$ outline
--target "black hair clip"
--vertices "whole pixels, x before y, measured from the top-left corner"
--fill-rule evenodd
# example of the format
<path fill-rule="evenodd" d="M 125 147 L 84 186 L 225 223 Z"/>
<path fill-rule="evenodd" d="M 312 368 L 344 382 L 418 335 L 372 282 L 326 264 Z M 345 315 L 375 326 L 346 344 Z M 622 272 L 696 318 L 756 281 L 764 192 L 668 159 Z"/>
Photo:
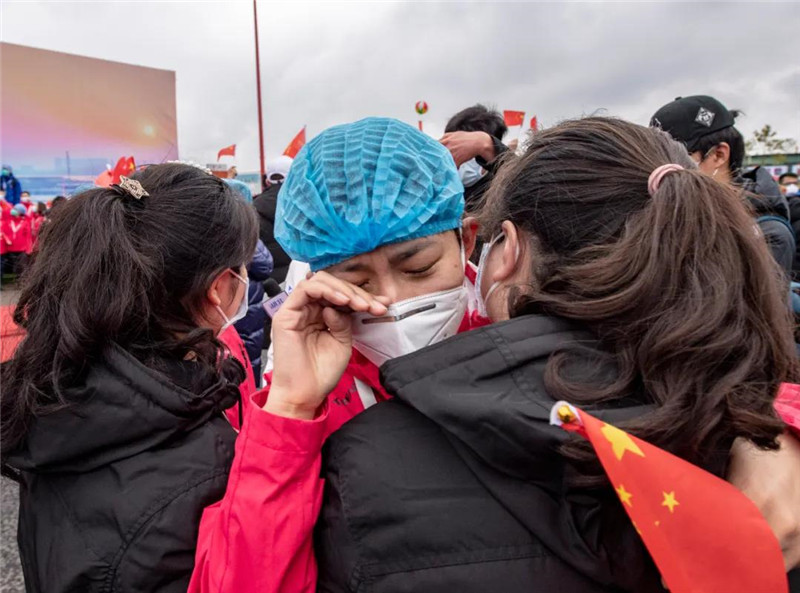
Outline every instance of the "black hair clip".
<path fill-rule="evenodd" d="M 139 200 L 143 197 L 149 196 L 149 194 L 143 187 L 139 181 L 124 176 L 120 176 L 120 183 L 112 185 L 111 188 L 121 195 L 126 195 Z"/>

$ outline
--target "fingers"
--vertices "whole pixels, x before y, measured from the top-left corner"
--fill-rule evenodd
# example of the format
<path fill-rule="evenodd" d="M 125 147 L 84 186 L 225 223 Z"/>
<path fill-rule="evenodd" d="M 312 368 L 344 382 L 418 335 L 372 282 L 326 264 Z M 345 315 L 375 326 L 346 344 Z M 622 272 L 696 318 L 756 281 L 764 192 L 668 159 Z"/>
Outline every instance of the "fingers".
<path fill-rule="evenodd" d="M 323 320 L 329 331 L 332 336 L 341 343 L 348 344 L 352 343 L 352 328 L 350 316 L 346 313 L 328 307 L 323 310 L 322 314 Z"/>
<path fill-rule="evenodd" d="M 314 301 L 318 302 L 324 306 L 342 307 L 357 312 L 368 312 L 374 315 L 382 315 L 386 313 L 385 299 L 380 300 L 375 296 L 360 288 L 337 278 L 325 272 L 318 272 L 308 279 L 298 284 L 283 306 L 296 309 L 304 307 Z"/>

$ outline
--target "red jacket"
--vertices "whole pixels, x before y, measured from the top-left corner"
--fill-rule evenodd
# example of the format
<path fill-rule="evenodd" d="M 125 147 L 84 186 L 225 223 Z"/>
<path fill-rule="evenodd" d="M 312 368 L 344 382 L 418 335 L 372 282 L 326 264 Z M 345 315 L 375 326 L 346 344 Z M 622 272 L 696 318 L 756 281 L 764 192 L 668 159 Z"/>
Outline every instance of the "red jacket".
<path fill-rule="evenodd" d="M 244 402 L 248 401 L 256 391 L 255 381 L 252 366 L 248 356 L 244 343 L 236 330 L 233 326 L 230 326 L 219 335 L 219 339 L 228 349 L 235 358 L 244 366 L 246 373 L 246 377 L 244 382 L 240 384 L 241 401 Z M 241 427 L 239 420 L 239 409 L 237 405 L 224 411 L 225 415 L 235 430 L 239 431 Z"/>
<path fill-rule="evenodd" d="M 25 253 L 29 253 L 32 246 L 31 225 L 31 221 L 27 216 L 17 217 L 4 213 L 0 222 L 0 243 L 2 243 L 3 253 L 13 253 L 18 252 Z"/>

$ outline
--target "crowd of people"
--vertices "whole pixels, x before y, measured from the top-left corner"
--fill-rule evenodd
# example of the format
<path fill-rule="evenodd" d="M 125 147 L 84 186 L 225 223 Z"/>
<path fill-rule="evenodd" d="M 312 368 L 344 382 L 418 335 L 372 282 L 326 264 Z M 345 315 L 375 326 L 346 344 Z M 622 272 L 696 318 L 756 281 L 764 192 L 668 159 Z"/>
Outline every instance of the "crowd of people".
<path fill-rule="evenodd" d="M 21 191 L 17 202 L 10 202 L 6 198 L 12 199 L 8 193 L 14 190 L 9 187 L 8 191 L 4 189 L 0 195 L 0 270 L 3 275 L 18 276 L 24 271 L 28 258 L 34 250 L 42 226 L 49 216 L 52 208 L 65 200 L 64 196 L 57 196 L 50 203 L 40 202 L 34 203 L 28 191 Z"/>
<path fill-rule="evenodd" d="M 479 104 L 453 115 L 440 141 L 394 119 L 374 117 L 326 129 L 296 155 L 269 163 L 266 191 L 251 199 L 247 187 L 185 163 L 146 166 L 119 184 L 83 191 L 53 210 L 32 237 L 15 320 L 27 333 L 11 360 L 2 366 L 2 470 L 20 483 L 19 544 L 28 591 L 271 592 L 354 591 L 665 591 L 659 560 L 648 551 L 592 450 L 550 422 L 554 402 L 564 400 L 735 485 L 758 506 L 780 545 L 793 592 L 800 587 L 800 405 L 779 387 L 800 382 L 800 365 L 789 296 L 791 277 L 797 273 L 797 178 L 743 169 L 744 145 L 732 112 L 711 96 L 679 97 L 656 111 L 648 127 L 609 117 L 585 117 L 535 132 L 516 150 L 502 142 L 507 130 L 500 114 Z M 744 559 L 752 542 L 735 542 Z"/>

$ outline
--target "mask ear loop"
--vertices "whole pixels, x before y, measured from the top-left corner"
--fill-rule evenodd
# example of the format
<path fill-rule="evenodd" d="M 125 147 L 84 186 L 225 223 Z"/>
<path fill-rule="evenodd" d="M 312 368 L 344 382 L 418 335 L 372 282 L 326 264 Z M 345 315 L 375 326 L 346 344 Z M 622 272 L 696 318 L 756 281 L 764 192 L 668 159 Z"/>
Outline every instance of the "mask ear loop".
<path fill-rule="evenodd" d="M 246 279 L 236 272 L 229 268 L 226 271 L 230 273 L 242 283 L 242 284 L 247 285 L 248 283 Z M 224 320 L 225 324 L 229 326 L 231 325 L 230 319 L 226 316 L 220 305 L 216 305 L 215 307 Z M 245 300 L 247 297 L 247 293 L 244 296 Z"/>
<path fill-rule="evenodd" d="M 497 288 L 501 286 L 501 282 L 495 282 L 490 287 L 484 299 L 484 306 L 487 305 L 490 298 Z M 490 247 L 500 242 L 500 239 L 506 240 L 508 238 L 505 232 L 501 232 L 490 244 Z M 515 248 L 515 258 L 514 265 L 516 266 L 519 261 L 520 255 L 521 253 L 519 241 Z"/>

